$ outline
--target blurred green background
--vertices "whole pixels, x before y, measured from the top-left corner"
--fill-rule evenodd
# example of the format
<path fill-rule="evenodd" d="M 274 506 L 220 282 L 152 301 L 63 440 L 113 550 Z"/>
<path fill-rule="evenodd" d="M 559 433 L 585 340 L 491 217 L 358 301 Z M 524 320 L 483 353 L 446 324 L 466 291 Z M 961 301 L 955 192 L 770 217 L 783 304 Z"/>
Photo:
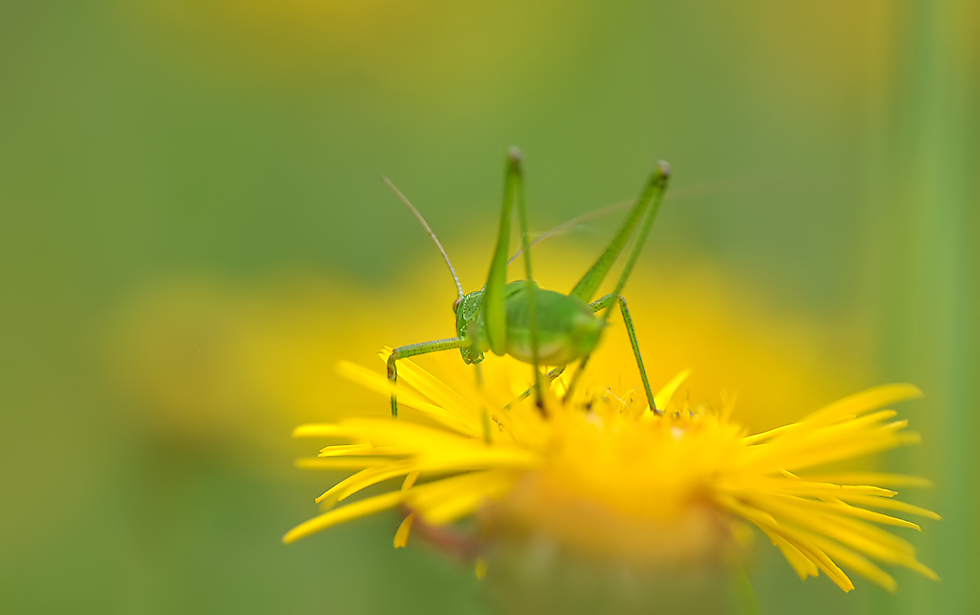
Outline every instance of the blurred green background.
<path fill-rule="evenodd" d="M 767 310 L 831 340 L 819 399 L 785 399 L 787 421 L 858 388 L 889 381 L 914 381 L 928 396 L 900 410 L 924 436 L 924 445 L 887 455 L 888 466 L 935 479 L 936 489 L 907 496 L 945 516 L 912 538 L 943 580 L 936 584 L 900 571 L 896 597 L 863 581 L 847 596 L 822 577 L 802 583 L 763 540 L 752 574 L 763 613 L 980 613 L 977 450 L 980 355 L 980 5 L 972 1 L 521 2 L 240 0 L 0 3 L 0 452 L 3 492 L 0 516 L 0 612 L 27 612 L 486 612 L 471 570 L 444 561 L 424 547 L 392 550 L 393 515 L 364 520 L 284 548 L 281 533 L 314 513 L 312 499 L 335 477 L 292 469 L 293 457 L 311 452 L 288 438 L 291 424 L 335 415 L 337 403 L 357 396 L 332 376 L 332 362 L 344 355 L 366 360 L 377 347 L 451 334 L 451 290 L 431 245 L 380 182 L 382 172 L 398 182 L 461 261 L 465 287 L 478 286 L 492 241 L 505 149 L 516 143 L 526 152 L 531 226 L 543 231 L 573 216 L 631 197 L 657 157 L 673 163 L 675 200 L 666 205 L 636 274 L 703 262 Z M 614 217 L 562 240 L 569 249 L 595 254 Z M 430 312 L 442 328 L 403 329 Z M 824 375 L 856 360 L 860 368 L 839 380 Z M 784 356 L 737 367 L 762 373 Z"/>

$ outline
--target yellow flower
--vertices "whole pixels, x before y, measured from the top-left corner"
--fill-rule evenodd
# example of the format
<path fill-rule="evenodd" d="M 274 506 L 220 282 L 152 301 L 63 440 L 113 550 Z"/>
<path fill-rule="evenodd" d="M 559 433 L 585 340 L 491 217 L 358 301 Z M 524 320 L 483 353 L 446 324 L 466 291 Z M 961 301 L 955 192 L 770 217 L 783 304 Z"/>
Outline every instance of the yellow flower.
<path fill-rule="evenodd" d="M 482 518 L 514 527 L 531 527 L 570 548 L 599 557 L 646 564 L 657 560 L 677 564 L 721 559 L 748 521 L 763 530 L 802 579 L 823 572 L 846 592 L 854 586 L 841 566 L 893 591 L 895 580 L 871 560 L 906 567 L 932 579 L 937 575 L 918 561 L 912 546 L 880 525 L 920 529 L 916 524 L 883 511 L 938 519 L 933 512 L 893 499 L 897 492 L 880 486 L 921 486 L 926 482 L 915 477 L 865 472 L 811 473 L 818 467 L 919 441 L 885 406 L 921 395 L 913 385 L 898 384 L 879 387 L 845 398 L 791 424 L 751 436 L 730 417 L 735 400 L 725 397 L 719 410 L 692 405 L 676 393 L 688 374 L 679 374 L 655 396 L 662 415 L 653 414 L 636 391 L 615 391 L 587 381 L 566 400 L 563 380 L 557 380 L 547 393 L 543 410 L 527 399 L 506 407 L 528 385 L 529 367 L 504 359 L 487 362 L 483 387 L 478 389 L 470 372 L 460 371 L 448 385 L 408 360 L 400 363 L 399 403 L 414 410 L 399 418 L 357 417 L 296 428 L 295 436 L 336 438 L 345 442 L 323 448 L 316 459 L 301 460 L 300 466 L 360 470 L 316 498 L 329 510 L 286 533 L 287 543 L 340 523 L 398 506 L 410 513 L 395 535 L 395 546 L 404 546 L 413 522 L 438 528 L 486 510 Z M 386 395 L 392 390 L 380 372 L 342 362 L 344 375 Z M 341 502 L 366 488 L 400 478 L 402 484 L 353 503 Z"/>

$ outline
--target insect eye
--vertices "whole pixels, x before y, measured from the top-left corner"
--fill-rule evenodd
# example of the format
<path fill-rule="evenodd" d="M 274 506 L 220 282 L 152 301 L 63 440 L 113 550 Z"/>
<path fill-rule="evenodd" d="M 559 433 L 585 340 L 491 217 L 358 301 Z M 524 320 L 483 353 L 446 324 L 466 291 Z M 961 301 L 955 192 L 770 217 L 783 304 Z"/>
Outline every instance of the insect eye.
<path fill-rule="evenodd" d="M 458 313 L 458 309 L 460 304 L 463 298 L 459 298 L 453 302 L 453 309 L 454 313 Z"/>

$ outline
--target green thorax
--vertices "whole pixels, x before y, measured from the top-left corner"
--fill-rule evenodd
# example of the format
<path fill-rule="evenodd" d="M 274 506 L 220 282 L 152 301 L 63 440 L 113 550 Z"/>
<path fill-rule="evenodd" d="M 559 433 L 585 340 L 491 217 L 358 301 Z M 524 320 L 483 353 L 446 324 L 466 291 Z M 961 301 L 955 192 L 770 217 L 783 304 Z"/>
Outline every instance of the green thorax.
<path fill-rule="evenodd" d="M 598 343 L 603 323 L 594 316 L 592 308 L 580 299 L 553 291 L 541 289 L 536 283 L 516 279 L 505 286 L 506 330 L 506 353 L 523 362 L 533 363 L 530 311 L 530 293 L 534 293 L 539 362 L 543 365 L 565 365 L 588 354 Z M 457 307 L 457 333 L 461 339 L 471 340 L 471 344 L 460 349 L 465 363 L 477 363 L 483 360 L 485 352 L 490 349 L 483 312 L 484 289 L 464 295 Z"/>

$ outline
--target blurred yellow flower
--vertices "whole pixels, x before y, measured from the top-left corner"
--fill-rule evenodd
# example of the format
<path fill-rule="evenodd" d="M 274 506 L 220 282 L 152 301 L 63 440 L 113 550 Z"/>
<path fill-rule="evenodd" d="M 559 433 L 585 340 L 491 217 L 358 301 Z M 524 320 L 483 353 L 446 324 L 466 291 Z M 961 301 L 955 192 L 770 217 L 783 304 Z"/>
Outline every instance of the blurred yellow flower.
<path fill-rule="evenodd" d="M 921 395 L 915 386 L 898 384 L 878 387 L 838 401 L 794 423 L 752 436 L 730 418 L 735 400 L 724 396 L 719 410 L 692 405 L 676 393 L 688 374 L 680 373 L 655 396 L 663 415 L 654 414 L 634 391 L 612 391 L 594 379 L 564 400 L 564 380 L 555 381 L 541 410 L 529 398 L 505 408 L 528 384 L 530 367 L 511 361 L 496 361 L 482 388 L 460 370 L 446 383 L 409 361 L 402 361 L 397 389 L 400 403 L 416 412 L 399 418 L 353 417 L 330 423 L 297 427 L 295 436 L 336 438 L 345 442 L 324 447 L 315 459 L 301 460 L 300 466 L 359 470 L 316 498 L 329 510 L 289 531 L 283 539 L 288 543 L 334 525 L 398 506 L 410 512 L 395 537 L 396 546 L 404 545 L 413 522 L 440 527 L 485 510 L 484 525 L 527 529 L 550 537 L 567 548 L 601 558 L 644 565 L 718 562 L 732 549 L 744 521 L 756 525 L 772 540 L 802 579 L 823 572 L 845 592 L 854 588 L 842 566 L 892 591 L 896 581 L 871 560 L 902 566 L 934 579 L 936 574 L 917 560 L 912 545 L 874 524 L 920 529 L 916 524 L 879 510 L 937 519 L 930 511 L 893 499 L 897 492 L 878 486 L 922 485 L 922 479 L 900 475 L 847 472 L 819 475 L 811 472 L 818 467 L 919 441 L 891 411 L 878 408 Z M 342 362 L 341 371 L 348 377 L 386 395 L 393 389 L 381 372 Z M 367 488 L 401 478 L 402 485 L 343 506 L 333 506 Z"/>

